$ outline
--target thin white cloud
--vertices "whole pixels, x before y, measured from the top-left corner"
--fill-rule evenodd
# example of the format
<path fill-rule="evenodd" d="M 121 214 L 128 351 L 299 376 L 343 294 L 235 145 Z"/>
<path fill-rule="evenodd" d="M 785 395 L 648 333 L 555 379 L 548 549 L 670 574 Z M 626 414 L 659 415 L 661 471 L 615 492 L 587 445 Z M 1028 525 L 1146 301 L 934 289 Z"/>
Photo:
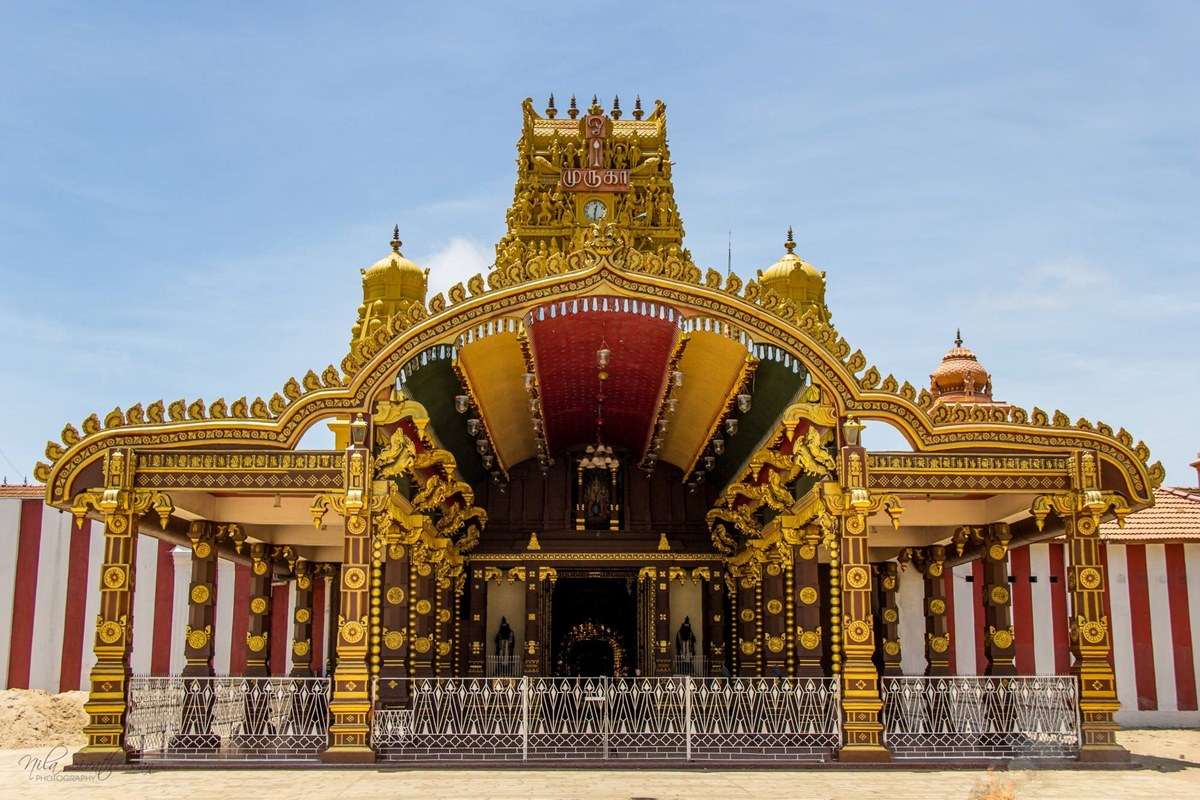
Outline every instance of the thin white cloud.
<path fill-rule="evenodd" d="M 1062 310 L 1078 303 L 1080 295 L 1092 296 L 1115 289 L 1112 276 L 1102 269 L 1083 260 L 1069 258 L 1061 260 L 1043 262 L 1020 273 L 1012 290 L 992 297 L 991 304 L 1004 308 L 1034 310 L 1041 312 Z"/>
<path fill-rule="evenodd" d="M 1089 301 L 1099 301 L 1107 313 L 1129 318 L 1143 318 L 1200 312 L 1200 301 L 1191 293 L 1168 294 L 1148 291 L 1136 281 L 1137 272 L 1114 273 L 1088 261 L 1076 258 L 1067 258 L 1053 261 L 1046 261 L 1018 273 L 1011 290 L 982 297 L 984 304 L 1008 310 L 1042 313 L 1047 312 L 1065 312 L 1093 307 Z"/>
<path fill-rule="evenodd" d="M 445 246 L 426 259 L 425 264 L 430 270 L 430 292 L 441 291 L 458 282 L 465 282 L 477 273 L 486 277 L 493 259 L 487 250 L 475 241 L 455 236 Z"/>

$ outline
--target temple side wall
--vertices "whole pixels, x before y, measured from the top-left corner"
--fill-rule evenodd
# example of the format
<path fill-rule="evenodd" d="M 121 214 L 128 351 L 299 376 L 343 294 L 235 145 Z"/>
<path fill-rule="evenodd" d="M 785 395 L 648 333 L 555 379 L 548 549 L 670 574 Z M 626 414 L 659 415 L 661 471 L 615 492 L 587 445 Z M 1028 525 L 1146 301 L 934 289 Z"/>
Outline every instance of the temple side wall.
<path fill-rule="evenodd" d="M 103 524 L 86 520 L 80 529 L 70 515 L 44 505 L 40 499 L 0 498 L 0 674 L 4 688 L 28 688 L 63 692 L 87 687 L 87 676 L 94 663 L 93 642 L 98 600 L 98 572 L 103 552 Z M 134 674 L 176 674 L 184 667 L 183 644 L 191 566 L 190 551 L 141 533 L 138 543 L 133 614 L 134 637 L 131 664 Z M 244 663 L 245 622 L 236 627 L 233 598 L 239 584 L 249 587 L 249 568 L 223 559 L 219 562 L 216 591 L 216 626 L 214 667 L 217 675 L 240 674 Z M 295 592 L 291 583 L 276 585 L 275 597 L 287 597 L 289 626 L 284 635 L 290 641 Z M 285 662 L 272 664 L 272 674 L 286 675 L 291 665 L 290 647 L 283 647 Z M 317 590 L 324 622 L 321 629 L 328 630 L 328 591 Z M 324 641 L 314 641 L 319 674 L 324 674 Z"/>

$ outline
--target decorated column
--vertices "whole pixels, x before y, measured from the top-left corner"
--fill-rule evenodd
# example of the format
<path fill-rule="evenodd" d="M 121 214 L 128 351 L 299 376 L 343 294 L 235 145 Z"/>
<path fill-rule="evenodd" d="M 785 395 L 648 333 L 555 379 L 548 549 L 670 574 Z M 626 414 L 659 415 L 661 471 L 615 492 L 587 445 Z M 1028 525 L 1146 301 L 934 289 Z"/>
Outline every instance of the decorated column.
<path fill-rule="evenodd" d="M 381 645 L 382 662 L 380 672 L 379 695 L 380 704 L 384 707 L 398 707 L 404 704 L 408 696 L 407 689 L 409 641 L 408 636 L 409 587 L 410 581 L 409 559 L 410 547 L 401 542 L 401 537 L 397 532 L 388 535 L 385 554 Z M 398 527 L 393 522 L 393 531 L 399 531 Z"/>
<path fill-rule="evenodd" d="M 76 765 L 97 765 L 126 762 L 125 739 L 130 671 L 129 660 L 132 649 L 132 600 L 135 578 L 137 529 L 140 516 L 153 505 L 164 528 L 172 510 L 170 498 L 165 494 L 134 490 L 135 456 L 131 453 L 115 449 L 106 452 L 103 469 L 104 488 L 87 491 L 78 496 L 71 510 L 81 525 L 89 507 L 100 513 L 105 525 L 103 558 L 100 569 L 100 596 L 94 643 L 96 662 L 90 673 L 90 691 L 84 710 L 90 719 L 84 729 L 88 743 L 74 755 Z"/>
<path fill-rule="evenodd" d="M 894 561 L 887 561 L 876 566 L 877 586 L 877 596 L 880 618 L 877 624 L 877 635 L 880 639 L 880 649 L 883 676 L 902 676 L 901 659 L 901 646 L 899 632 L 899 610 L 897 600 L 898 578 L 898 563 Z"/>
<path fill-rule="evenodd" d="M 659 676 L 669 676 L 673 674 L 673 635 L 670 629 L 670 595 L 669 568 L 659 566 L 656 570 L 655 590 L 656 594 L 655 601 L 654 627 L 655 631 L 654 642 L 654 673 Z"/>
<path fill-rule="evenodd" d="M 214 676 L 213 653 L 215 610 L 215 589 L 218 553 L 216 544 L 218 531 L 217 523 L 199 520 L 190 523 L 188 533 L 191 549 L 191 576 L 189 590 L 188 618 L 185 629 L 183 677 L 201 679 L 185 682 L 184 706 L 180 734 L 173 738 L 172 746 L 195 749 L 214 749 L 220 746 L 220 738 L 212 732 L 212 716 L 213 695 L 207 688 L 205 679 Z"/>
<path fill-rule="evenodd" d="M 413 547 L 410 569 L 408 615 L 410 675 L 415 678 L 428 678 L 434 676 L 434 656 L 435 622 L 433 610 L 436 593 L 436 579 L 427 548 L 420 544 Z"/>
<path fill-rule="evenodd" d="M 291 648 L 292 654 L 292 667 L 289 676 L 304 678 L 313 677 L 314 673 L 311 662 L 312 655 L 313 593 L 313 565 L 305 559 L 298 559 L 295 564 L 295 608 L 293 616 L 293 631 Z"/>
<path fill-rule="evenodd" d="M 313 506 L 314 520 L 318 526 L 325 513 L 331 509 L 342 515 L 345 524 L 338 611 L 337 664 L 333 675 L 330 708 L 331 725 L 329 732 L 330 746 L 321 753 L 325 762 L 354 763 L 372 762 L 375 756 L 369 744 L 370 694 L 370 678 L 368 666 L 369 580 L 368 573 L 371 563 L 370 533 L 372 512 L 380 509 L 387 497 L 373 497 L 371 493 L 371 458 L 367 445 L 367 424 L 360 414 L 350 424 L 350 444 L 345 451 L 344 492 L 317 496 Z"/>
<path fill-rule="evenodd" d="M 485 673 L 487 651 L 486 630 L 486 608 L 488 589 L 488 582 L 485 577 L 483 566 L 471 566 L 469 570 L 470 578 L 468 600 L 468 621 L 466 633 L 466 677 L 483 677 Z"/>
<path fill-rule="evenodd" d="M 988 526 L 984 535 L 983 575 L 984 631 L 984 646 L 986 661 L 984 674 L 1000 676 L 1015 675 L 1015 639 L 1012 620 L 1008 546 L 1011 539 L 1011 532 L 1007 524 L 997 523 Z"/>
<path fill-rule="evenodd" d="M 947 676 L 952 674 L 950 666 L 950 653 L 951 637 L 947 615 L 947 605 L 944 576 L 946 549 L 941 545 L 932 545 L 918 552 L 915 561 L 924 578 L 924 605 L 926 626 L 925 651 L 927 665 L 925 674 L 929 676 Z"/>
<path fill-rule="evenodd" d="M 762 597 L 761 618 L 762 632 L 760 642 L 763 654 L 763 675 L 770 677 L 786 677 L 788 673 L 787 619 L 792 609 L 785 609 L 785 582 L 790 565 L 780 558 L 777 549 L 771 560 L 765 565 L 761 585 Z"/>
<path fill-rule="evenodd" d="M 846 443 L 839 452 L 838 482 L 827 481 L 820 485 L 822 500 L 836 527 L 832 538 L 830 602 L 832 635 L 840 635 L 840 660 L 834 652 L 834 667 L 840 666 L 844 743 L 837 757 L 844 761 L 886 761 L 892 756 L 882 743 L 881 700 L 878 674 L 873 660 L 874 644 L 874 623 L 871 611 L 872 576 L 870 571 L 867 517 L 876 511 L 886 510 L 895 526 L 902 510 L 895 496 L 874 496 L 868 491 L 866 451 L 858 445 L 862 424 L 851 418 L 843 426 Z"/>
<path fill-rule="evenodd" d="M 1072 670 L 1079 680 L 1082 743 L 1080 761 L 1127 761 L 1130 754 L 1115 741 L 1117 727 L 1113 714 L 1119 709 L 1115 675 L 1110 662 L 1112 644 L 1110 620 L 1106 612 L 1108 584 L 1105 562 L 1097 531 L 1101 517 L 1111 511 L 1122 526 L 1129 507 L 1118 493 L 1100 490 L 1096 455 L 1092 450 L 1075 451 L 1073 460 L 1072 491 L 1064 494 L 1039 496 L 1034 502 L 1032 512 L 1040 528 L 1049 513 L 1054 510 L 1062 520 L 1069 553 L 1068 589 L 1071 593 L 1070 641 L 1073 659 Z"/>
<path fill-rule="evenodd" d="M 541 582 L 538 577 L 538 571 L 536 562 L 528 562 L 524 565 L 525 571 L 525 626 L 522 656 L 522 674 L 528 676 L 537 676 L 542 674 L 541 665 L 542 644 L 541 639 L 541 613 L 542 607 Z"/>
<path fill-rule="evenodd" d="M 725 603 L 724 578 L 721 568 L 702 567 L 704 580 L 704 594 L 702 599 L 705 619 L 704 628 L 704 644 L 707 660 L 706 670 L 709 676 L 720 676 L 724 674 L 726 650 L 725 641 Z"/>
<path fill-rule="evenodd" d="M 436 589 L 435 635 L 436 645 L 435 674 L 443 678 L 452 676 L 453 630 L 455 598 L 455 585 L 459 576 L 448 574 L 436 578 Z"/>
<path fill-rule="evenodd" d="M 272 577 L 269 545 L 262 543 L 251 543 L 249 550 L 251 568 L 246 643 L 246 660 L 244 673 L 246 677 L 270 677 L 270 656 Z"/>
<path fill-rule="evenodd" d="M 186 677 L 210 677 L 214 675 L 213 655 L 215 609 L 215 589 L 218 553 L 216 544 L 217 524 L 207 521 L 194 521 L 189 526 L 188 535 L 191 546 L 191 577 L 189 589 L 188 618 L 185 629 L 185 664 L 181 674 Z"/>
<path fill-rule="evenodd" d="M 271 676 L 272 594 L 272 567 L 270 546 L 259 541 L 249 546 L 251 566 L 247 628 L 245 644 L 246 652 L 244 676 L 248 678 L 267 678 Z M 233 738 L 237 746 L 258 747 L 263 745 L 262 737 L 275 733 L 271 720 L 271 691 L 263 682 L 249 681 L 244 699 L 244 720 L 240 733 Z"/>
<path fill-rule="evenodd" d="M 816 525 L 810 524 L 798 529 L 793 547 L 793 583 L 795 637 L 795 675 L 804 679 L 824 676 L 821 612 L 819 602 L 818 546 L 820 542 L 820 528 Z M 785 537 L 788 530 L 785 526 Z"/>
<path fill-rule="evenodd" d="M 737 673 L 738 677 L 757 677 L 761 675 L 760 631 L 761 627 L 761 581 L 743 569 L 740 576 L 729 571 L 735 585 L 736 617 L 735 622 L 738 640 Z"/>

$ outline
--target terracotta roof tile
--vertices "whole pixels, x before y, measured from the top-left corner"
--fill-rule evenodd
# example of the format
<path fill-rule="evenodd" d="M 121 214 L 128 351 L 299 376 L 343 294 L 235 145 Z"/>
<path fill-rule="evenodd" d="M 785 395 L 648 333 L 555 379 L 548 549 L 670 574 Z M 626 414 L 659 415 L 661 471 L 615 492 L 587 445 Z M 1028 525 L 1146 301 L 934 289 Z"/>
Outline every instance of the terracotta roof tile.
<path fill-rule="evenodd" d="M 1155 505 L 1132 514 L 1126 520 L 1125 528 L 1120 528 L 1113 519 L 1101 523 L 1099 531 L 1102 539 L 1115 542 L 1200 542 L 1200 488 L 1182 487 L 1164 487 L 1155 490 Z"/>
<path fill-rule="evenodd" d="M 12 485 L 5 484 L 0 486 L 0 498 L 15 498 L 32 499 L 43 498 L 45 495 L 45 487 L 41 485 L 24 484 Z"/>

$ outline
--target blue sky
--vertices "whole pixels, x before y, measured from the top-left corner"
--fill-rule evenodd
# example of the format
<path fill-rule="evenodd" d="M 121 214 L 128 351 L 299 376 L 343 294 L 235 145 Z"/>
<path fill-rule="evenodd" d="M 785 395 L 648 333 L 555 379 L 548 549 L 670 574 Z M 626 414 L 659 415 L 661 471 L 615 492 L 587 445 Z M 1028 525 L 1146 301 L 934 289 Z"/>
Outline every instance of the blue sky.
<path fill-rule="evenodd" d="M 664 98 L 688 245 L 701 265 L 724 266 L 727 230 L 733 231 L 735 269 L 746 275 L 778 258 L 787 224 L 795 226 L 799 253 L 828 272 L 829 304 L 840 332 L 884 372 L 923 386 L 958 328 L 993 374 L 998 398 L 1125 426 L 1167 464 L 1169 484 L 1195 485 L 1189 464 L 1200 448 L 1198 225 L 1200 214 L 1200 7 L 1193 3 L 653 3 L 588 5 L 341 3 L 61 3 L 3 4 L 0 44 L 0 333 L 10 352 L 0 404 L 0 472 L 18 481 L 68 420 L 159 399 L 271 394 L 289 377 L 341 361 L 360 296 L 359 269 L 385 254 L 392 224 L 400 224 L 407 255 L 432 268 L 435 289 L 485 269 L 511 196 L 520 99 L 547 95 Z M 891 447 L 896 439 L 874 429 L 867 444 Z"/>

